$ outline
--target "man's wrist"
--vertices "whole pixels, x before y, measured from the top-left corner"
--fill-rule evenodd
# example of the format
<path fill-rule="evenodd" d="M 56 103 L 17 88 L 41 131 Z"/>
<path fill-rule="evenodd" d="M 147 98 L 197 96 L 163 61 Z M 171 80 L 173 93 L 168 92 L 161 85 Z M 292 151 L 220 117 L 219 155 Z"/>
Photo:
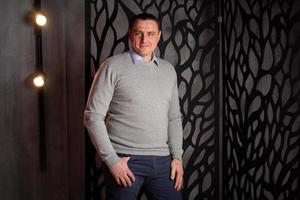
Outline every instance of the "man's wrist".
<path fill-rule="evenodd" d="M 108 158 L 104 161 L 107 166 L 110 167 L 114 166 L 116 163 L 117 165 L 117 163 L 120 159 L 116 153 L 112 153 L 109 157 L 108 155 Z"/>
<path fill-rule="evenodd" d="M 172 156 L 173 161 L 174 160 L 177 160 L 181 162 L 182 162 L 182 160 L 181 156 Z"/>

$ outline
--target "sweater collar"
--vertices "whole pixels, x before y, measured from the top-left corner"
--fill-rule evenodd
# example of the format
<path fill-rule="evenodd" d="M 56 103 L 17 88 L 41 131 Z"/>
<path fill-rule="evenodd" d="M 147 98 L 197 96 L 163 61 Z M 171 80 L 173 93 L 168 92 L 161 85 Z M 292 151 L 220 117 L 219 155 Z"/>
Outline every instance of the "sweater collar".
<path fill-rule="evenodd" d="M 141 63 L 151 63 L 151 62 L 155 64 L 157 67 L 158 65 L 158 61 L 156 56 L 154 52 L 153 53 L 152 60 L 148 62 L 145 62 L 141 56 L 134 51 L 132 50 L 130 50 L 129 53 L 131 57 L 134 64 Z"/>

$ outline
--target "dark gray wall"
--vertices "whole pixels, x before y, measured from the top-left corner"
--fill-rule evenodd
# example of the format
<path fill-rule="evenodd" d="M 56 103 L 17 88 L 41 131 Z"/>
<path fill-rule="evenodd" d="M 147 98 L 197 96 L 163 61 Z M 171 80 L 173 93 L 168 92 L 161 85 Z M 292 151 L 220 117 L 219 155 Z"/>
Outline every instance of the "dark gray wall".
<path fill-rule="evenodd" d="M 224 48 L 224 114 L 224 185 L 225 199 L 240 200 L 283 200 L 287 199 L 300 200 L 300 119 L 300 31 L 300 2 L 296 0 L 287 1 L 275 0 L 237 0 L 224 1 Z"/>
<path fill-rule="evenodd" d="M 14 0 L 10 1 L 1 1 L 1 10 L 0 15 L 2 23 L 0 29 L 0 93 L 1 97 L 0 106 L 0 186 L 0 198 L 7 200 L 32 199 L 32 200 L 49 199 L 61 200 L 68 199 L 84 199 L 84 131 L 82 123 L 82 113 L 84 105 L 84 2 L 78 0 L 74 1 L 46 1 L 42 1 L 42 7 L 48 18 L 48 24 L 43 30 L 43 44 L 44 70 L 48 75 L 48 82 L 44 90 L 45 96 L 45 112 L 47 171 L 43 173 L 40 169 L 39 129 L 38 104 L 37 91 L 31 86 L 30 77 L 35 70 L 35 36 L 32 26 L 25 21 L 25 16 L 33 7 L 33 1 L 23 1 Z"/>
<path fill-rule="evenodd" d="M 0 155 L 0 171 L 1 175 L 0 184 L 0 193 L 3 199 L 20 199 L 25 196 L 28 199 L 37 199 L 41 194 L 42 188 L 40 187 L 43 180 L 39 172 L 39 154 L 37 150 L 39 146 L 37 116 L 38 118 L 37 105 L 37 97 L 34 90 L 26 84 L 27 78 L 34 69 L 35 64 L 34 51 L 34 39 L 32 29 L 25 24 L 23 20 L 24 14 L 30 7 L 30 2 L 27 1 L 17 4 L 17 1 L 1 1 L 1 12 L 2 24 L 0 28 L 1 37 L 0 41 L 1 47 L 0 52 L 0 82 L 1 80 L 0 88 L 1 96 L 0 107 L 1 111 L 0 114 L 1 118 L 0 123 Z"/>

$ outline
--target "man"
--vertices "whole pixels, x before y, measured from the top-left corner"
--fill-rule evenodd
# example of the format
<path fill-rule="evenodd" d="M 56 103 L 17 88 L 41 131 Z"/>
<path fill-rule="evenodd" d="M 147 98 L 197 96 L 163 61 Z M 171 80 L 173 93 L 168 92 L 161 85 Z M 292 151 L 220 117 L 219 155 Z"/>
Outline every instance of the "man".
<path fill-rule="evenodd" d="M 158 20 L 152 14 L 139 14 L 134 17 L 130 23 L 129 32 L 129 38 L 132 46 L 132 50 L 119 55 L 112 56 L 102 63 L 94 79 L 90 92 L 85 112 L 85 123 L 93 143 L 99 155 L 108 168 L 107 183 L 107 199 L 118 199 L 135 200 L 142 186 L 149 199 L 173 200 L 181 199 L 180 189 L 183 183 L 183 168 L 181 160 L 182 154 L 182 128 L 177 85 L 177 77 L 173 66 L 166 61 L 155 56 L 154 51 L 159 41 L 161 34 Z"/>

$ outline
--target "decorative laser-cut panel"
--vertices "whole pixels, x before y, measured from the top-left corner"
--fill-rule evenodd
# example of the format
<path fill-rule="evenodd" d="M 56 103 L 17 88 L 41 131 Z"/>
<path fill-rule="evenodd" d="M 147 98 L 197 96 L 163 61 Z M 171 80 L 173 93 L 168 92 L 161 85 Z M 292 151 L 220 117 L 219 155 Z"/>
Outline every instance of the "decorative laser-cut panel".
<path fill-rule="evenodd" d="M 300 2 L 296 0 L 229 0 L 224 2 L 224 42 L 225 46 L 224 53 L 224 126 L 225 137 L 224 146 L 224 191 L 225 199 L 242 200 L 271 200 L 300 199 L 299 174 L 300 168 L 299 164 L 300 130 L 300 61 Z"/>
<path fill-rule="evenodd" d="M 89 25 L 88 29 L 90 41 L 89 57 L 91 64 L 86 71 L 91 74 L 87 81 L 89 85 L 100 63 L 109 56 L 129 50 L 127 31 L 130 18 L 135 14 L 148 11 L 158 17 L 161 22 L 162 32 L 162 37 L 157 49 L 156 54 L 172 63 L 177 71 L 181 110 L 183 116 L 184 138 L 184 147 L 185 187 L 183 191 L 184 199 L 217 199 L 218 191 L 217 185 L 218 150 L 216 138 L 217 130 L 216 101 L 219 97 L 216 93 L 216 86 L 218 82 L 218 38 L 216 18 L 216 2 L 212 0 L 137 0 L 91 0 L 86 2 L 90 13 Z M 87 199 L 102 199 L 105 195 L 105 187 L 100 166 L 93 148 L 90 143 L 87 148 Z M 141 193 L 139 199 L 147 199 Z"/>

